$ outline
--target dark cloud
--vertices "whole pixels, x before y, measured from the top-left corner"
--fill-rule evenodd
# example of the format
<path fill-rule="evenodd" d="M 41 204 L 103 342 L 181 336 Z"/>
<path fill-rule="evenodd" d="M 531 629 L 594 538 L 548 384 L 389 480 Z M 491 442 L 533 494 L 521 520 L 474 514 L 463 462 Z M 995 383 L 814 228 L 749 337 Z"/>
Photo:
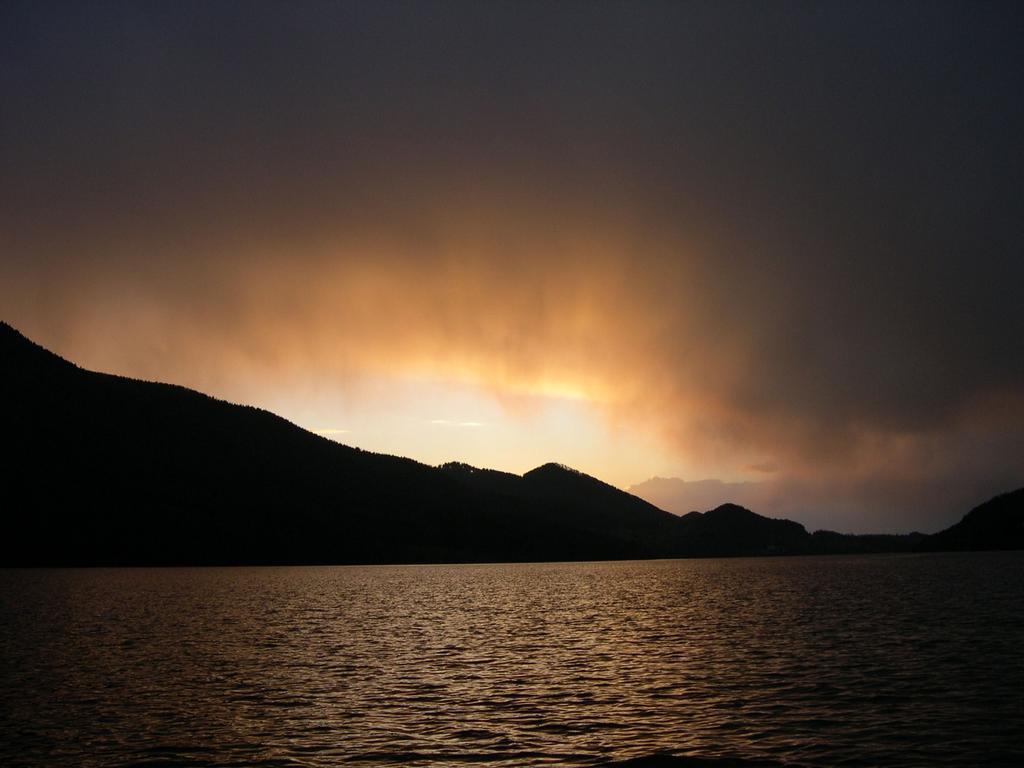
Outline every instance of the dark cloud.
<path fill-rule="evenodd" d="M 557 379 L 573 382 L 613 418 L 638 421 L 708 468 L 776 467 L 770 482 L 842 488 L 851 506 L 842 519 L 907 515 L 906 507 L 934 504 L 944 516 L 961 497 L 1023 480 L 1018 450 L 1024 392 L 1024 324 L 1019 307 L 1024 275 L 1024 100 L 1020 99 L 1024 20 L 1019 4 L 633 3 L 8 3 L 0 11 L 0 297 L 9 319 L 54 344 L 118 368 L 181 379 L 202 368 L 212 384 L 238 374 L 241 359 L 348 373 L 369 366 L 431 365 L 460 372 L 497 389 Z M 908 499 L 909 487 L 934 489 L 927 498 Z M 828 506 L 826 491 L 796 494 Z"/>

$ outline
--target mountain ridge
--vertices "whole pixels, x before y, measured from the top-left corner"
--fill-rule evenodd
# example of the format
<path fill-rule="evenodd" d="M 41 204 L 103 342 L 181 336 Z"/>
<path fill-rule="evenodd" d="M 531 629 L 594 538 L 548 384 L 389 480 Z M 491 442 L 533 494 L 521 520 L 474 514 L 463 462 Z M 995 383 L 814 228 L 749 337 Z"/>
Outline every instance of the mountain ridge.
<path fill-rule="evenodd" d="M 809 533 L 797 522 L 766 518 L 734 503 L 678 517 L 631 494 L 564 465 L 548 463 L 520 475 L 451 462 L 434 468 L 407 458 L 363 451 L 316 435 L 266 410 L 224 401 L 178 385 L 143 381 L 83 369 L 29 340 L 8 324 L 0 322 L 0 390 L 8 457 L 3 470 L 9 513 L 0 556 L 1 565 L 150 565 L 518 561 L 757 555 L 912 550 L 923 548 L 921 536 L 860 537 L 824 532 Z M 954 534 L 933 540 L 932 547 L 966 548 L 973 542 Z M 968 526 L 975 533 L 989 523 L 983 513 Z"/>

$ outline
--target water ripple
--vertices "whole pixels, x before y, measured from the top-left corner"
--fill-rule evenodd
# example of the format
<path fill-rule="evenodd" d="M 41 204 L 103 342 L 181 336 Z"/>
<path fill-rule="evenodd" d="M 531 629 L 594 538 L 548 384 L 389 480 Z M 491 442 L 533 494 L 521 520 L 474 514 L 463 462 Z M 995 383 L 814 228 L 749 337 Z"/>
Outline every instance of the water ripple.
<path fill-rule="evenodd" d="M 5 571 L 0 574 L 0 764 L 7 766 L 378 766 L 382 765 L 567 766 L 821 766 L 1024 765 L 1024 554 L 983 554 L 465 566 L 329 568 Z"/>

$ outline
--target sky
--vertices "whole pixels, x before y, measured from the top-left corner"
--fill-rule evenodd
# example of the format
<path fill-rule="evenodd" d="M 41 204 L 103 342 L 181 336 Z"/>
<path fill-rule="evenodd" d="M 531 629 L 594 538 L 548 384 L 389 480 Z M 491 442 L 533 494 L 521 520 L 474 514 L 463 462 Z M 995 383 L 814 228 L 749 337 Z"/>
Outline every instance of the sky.
<path fill-rule="evenodd" d="M 517 472 L 557 460 L 624 488 L 653 493 L 672 512 L 742 498 L 756 511 L 840 531 L 938 531 L 993 494 L 1024 485 L 1024 45 L 1024 11 L 1019 3 L 479 2 L 52 3 L 38 0 L 0 5 L 0 319 L 83 367 L 187 385 L 232 401 L 255 404 L 347 444 L 435 463 L 456 460 Z"/>

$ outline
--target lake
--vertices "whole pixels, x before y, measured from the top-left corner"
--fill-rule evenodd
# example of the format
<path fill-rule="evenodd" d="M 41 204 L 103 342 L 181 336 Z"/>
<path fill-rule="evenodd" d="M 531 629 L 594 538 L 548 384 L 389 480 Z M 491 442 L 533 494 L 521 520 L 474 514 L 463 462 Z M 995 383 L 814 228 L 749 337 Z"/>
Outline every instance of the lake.
<path fill-rule="evenodd" d="M 497 565 L 174 569 L 21 570 L 0 571 L 0 764 L 7 766 L 174 766 L 593 765 L 660 753 L 816 766 L 1022 765 L 1024 756 L 1024 552 L 927 555 L 729 559 Z"/>

